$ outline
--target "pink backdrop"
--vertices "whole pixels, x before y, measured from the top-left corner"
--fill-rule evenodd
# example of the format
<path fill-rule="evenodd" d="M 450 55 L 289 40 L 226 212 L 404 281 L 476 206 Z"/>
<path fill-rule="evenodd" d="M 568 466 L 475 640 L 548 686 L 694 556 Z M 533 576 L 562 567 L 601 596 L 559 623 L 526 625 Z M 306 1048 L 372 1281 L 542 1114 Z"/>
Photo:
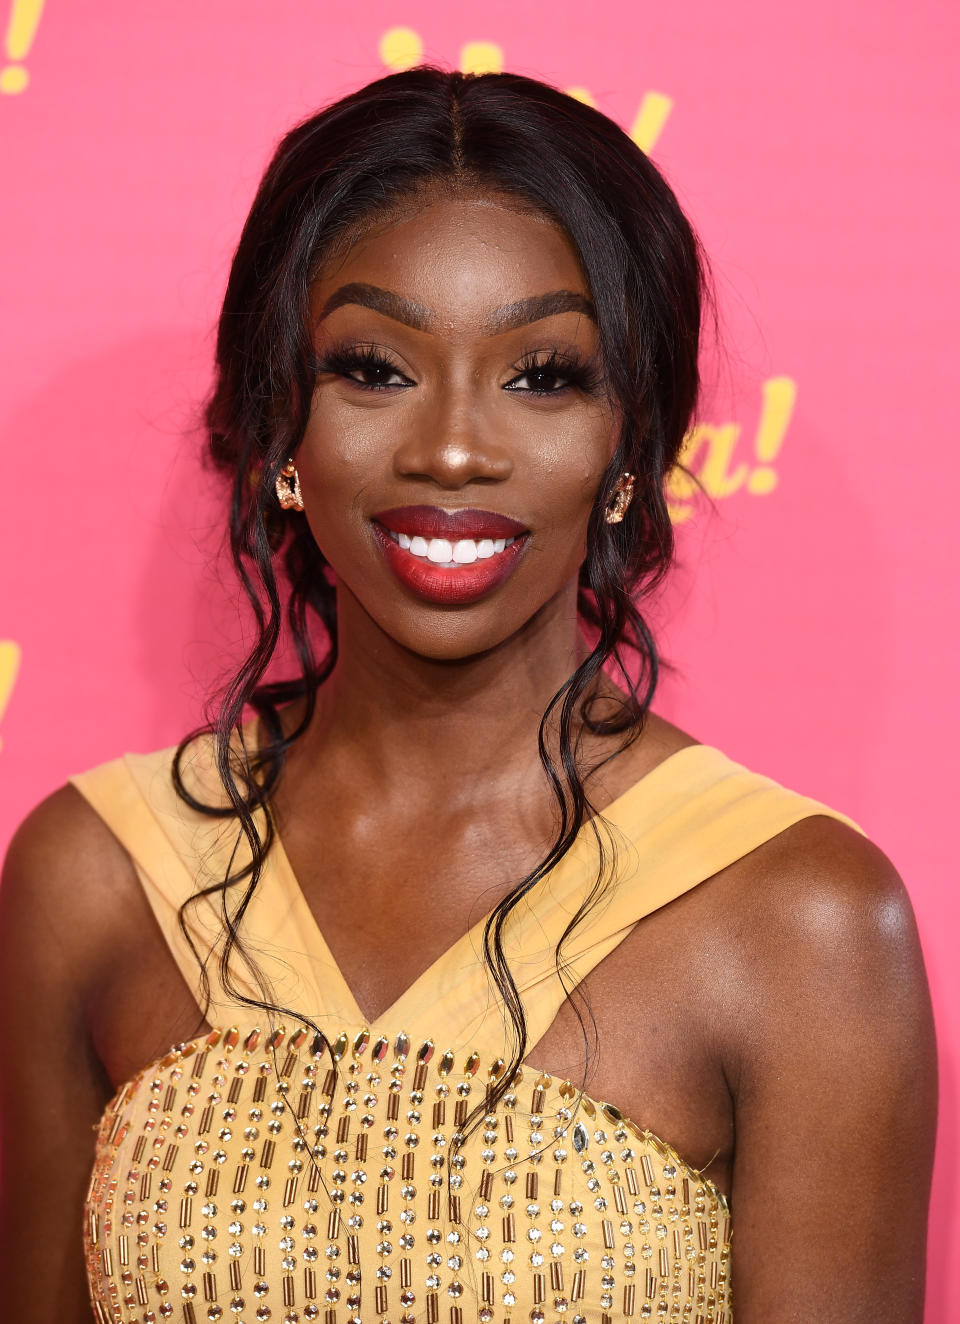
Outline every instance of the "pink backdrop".
<path fill-rule="evenodd" d="M 208 381 L 213 325 L 230 254 L 261 169 L 280 132 L 312 109 L 384 71 L 425 57 L 466 68 L 510 67 L 579 91 L 630 130 L 664 168 L 699 228 L 716 267 L 728 354 L 691 443 L 692 462 L 717 500 L 714 512 L 673 490 L 682 562 L 655 614 L 667 654 L 675 664 L 657 707 L 704 741 L 854 816 L 896 862 L 915 900 L 938 1014 L 943 1098 L 933 1203 L 928 1322 L 960 1319 L 960 1291 L 945 1266 L 960 1249 L 956 1216 L 958 991 L 953 698 L 959 628 L 946 590 L 959 554 L 955 494 L 960 475 L 948 377 L 957 291 L 955 184 L 957 9 L 938 0 L 901 4 L 822 0 L 784 7 L 754 0 L 682 0 L 660 7 L 553 0 L 549 6 L 369 2 L 344 16 L 307 0 L 73 4 L 0 0 L 0 148 L 2 155 L 2 426 L 6 479 L 0 492 L 0 775 L 0 837 L 68 774 L 121 752 L 172 743 L 198 715 L 203 692 L 237 633 L 212 563 L 221 512 L 198 463 L 195 409 Z"/>

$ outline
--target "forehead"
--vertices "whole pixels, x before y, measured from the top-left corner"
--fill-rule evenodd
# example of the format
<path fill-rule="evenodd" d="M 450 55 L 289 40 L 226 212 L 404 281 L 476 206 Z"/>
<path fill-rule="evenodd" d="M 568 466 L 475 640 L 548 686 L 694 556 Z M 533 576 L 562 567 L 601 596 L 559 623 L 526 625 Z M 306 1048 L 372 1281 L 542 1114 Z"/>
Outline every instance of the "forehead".
<path fill-rule="evenodd" d="M 311 288 L 311 304 L 317 315 L 333 291 L 346 282 L 361 282 L 385 287 L 428 308 L 447 328 L 486 320 L 491 310 L 529 296 L 560 289 L 589 294 L 589 287 L 575 248 L 567 233 L 551 217 L 502 197 L 477 195 L 462 197 L 436 197 L 410 203 L 388 217 L 374 221 L 340 247 L 337 255 L 321 266 Z"/>

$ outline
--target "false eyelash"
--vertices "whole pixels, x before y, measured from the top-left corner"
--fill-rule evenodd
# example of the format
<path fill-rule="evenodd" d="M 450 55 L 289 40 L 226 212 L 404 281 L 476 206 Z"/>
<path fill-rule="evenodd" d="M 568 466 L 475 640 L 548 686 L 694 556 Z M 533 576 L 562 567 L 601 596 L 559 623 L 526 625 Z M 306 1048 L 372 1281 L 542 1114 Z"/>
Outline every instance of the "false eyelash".
<path fill-rule="evenodd" d="M 575 387 L 585 394 L 595 394 L 603 380 L 603 374 L 593 362 L 585 359 L 576 351 L 561 351 L 553 350 L 543 357 L 544 351 L 530 352 L 522 358 L 516 370 L 518 377 L 535 372 L 551 374 L 564 379 L 568 387 Z M 320 360 L 314 364 L 315 371 L 347 376 L 359 370 L 381 370 L 402 375 L 402 370 L 379 348 L 370 344 L 350 344 L 341 342 L 331 345 Z M 562 387 L 552 390 L 522 389 L 524 394 L 544 397 L 561 394 L 567 387 Z M 384 386 L 373 383 L 358 382 L 354 378 L 354 384 L 366 390 L 383 390 Z M 511 388 L 519 393 L 522 388 Z"/>
<path fill-rule="evenodd" d="M 331 345 L 322 358 L 314 365 L 316 373 L 324 372 L 347 376 L 352 372 L 362 369 L 371 370 L 381 369 L 403 375 L 399 367 L 390 360 L 383 351 L 370 344 L 350 344 L 342 342 Z M 374 390 L 383 388 L 371 383 L 355 382 L 360 387 Z"/>
<path fill-rule="evenodd" d="M 535 351 L 524 356 L 519 365 L 518 375 L 535 372 L 544 372 L 565 379 L 568 386 L 576 387 L 585 394 L 595 394 L 603 380 L 603 373 L 594 361 L 585 359 L 578 351 L 570 349 L 562 352 L 557 350 L 549 351 L 546 357 L 542 357 L 544 351 Z M 560 390 L 544 391 L 530 389 L 524 393 L 543 396 L 560 394 Z"/>

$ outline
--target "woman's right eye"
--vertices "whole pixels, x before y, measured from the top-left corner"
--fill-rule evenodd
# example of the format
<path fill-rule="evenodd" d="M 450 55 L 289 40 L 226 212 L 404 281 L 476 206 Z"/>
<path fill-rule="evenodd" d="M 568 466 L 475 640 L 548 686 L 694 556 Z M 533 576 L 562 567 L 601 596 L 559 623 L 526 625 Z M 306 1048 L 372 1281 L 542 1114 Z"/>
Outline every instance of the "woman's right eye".
<path fill-rule="evenodd" d="M 342 377 L 364 390 L 382 390 L 409 386 L 413 384 L 394 364 L 381 353 L 373 349 L 343 350 L 334 348 L 326 354 L 318 365 L 318 371 L 331 373 Z"/>

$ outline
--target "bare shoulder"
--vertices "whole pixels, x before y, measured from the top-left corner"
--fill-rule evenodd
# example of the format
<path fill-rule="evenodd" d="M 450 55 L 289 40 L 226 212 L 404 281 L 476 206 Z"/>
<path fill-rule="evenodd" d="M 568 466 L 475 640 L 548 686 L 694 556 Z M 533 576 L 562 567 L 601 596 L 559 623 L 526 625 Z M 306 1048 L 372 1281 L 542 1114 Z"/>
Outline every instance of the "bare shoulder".
<path fill-rule="evenodd" d="M 795 823 L 746 857 L 727 899 L 732 902 L 731 919 L 741 933 L 739 948 L 761 978 L 775 977 L 778 970 L 795 974 L 801 963 L 825 970 L 833 966 L 835 978 L 848 978 L 854 987 L 858 979 L 905 973 L 904 964 L 916 963 L 921 955 L 914 911 L 904 882 L 893 863 L 874 842 L 842 821 L 819 814 Z"/>
<path fill-rule="evenodd" d="M 25 941 L 44 941 L 72 954 L 74 979 L 96 972 L 102 947 L 123 910 L 122 895 L 132 896 L 138 885 L 131 860 L 112 832 L 73 786 L 67 784 L 42 801 L 20 825 L 8 848 L 0 891 L 0 942 L 18 946 Z"/>
<path fill-rule="evenodd" d="M 917 924 L 907 888 L 895 865 L 874 842 L 838 819 L 817 815 L 803 819 L 759 847 L 725 873 L 724 886 L 716 896 L 714 940 L 725 952 L 725 968 L 735 972 L 737 988 L 735 1034 L 744 1063 L 761 1048 L 756 1038 L 765 1034 L 778 1044 L 805 996 L 818 1003 L 817 1021 L 826 1022 L 832 1010 L 867 1014 L 880 998 L 887 1014 L 924 1019 L 929 1015 L 929 995 Z"/>
<path fill-rule="evenodd" d="M 119 845 L 104 823 L 74 786 L 65 784 L 41 801 L 20 824 L 10 842 L 4 865 L 5 874 L 16 877 L 24 872 L 61 873 L 65 864 L 76 864 L 78 849 L 83 855 L 92 848 L 102 854 L 109 853 L 111 841 L 119 850 Z"/>
<path fill-rule="evenodd" d="M 817 815 L 797 823 L 739 862 L 725 891 L 718 938 L 726 950 L 725 1067 L 734 1104 L 736 1144 L 732 1189 L 737 1215 L 738 1310 L 748 1319 L 786 1319 L 783 1302 L 804 1300 L 812 1316 L 849 1321 L 922 1318 L 924 1246 L 937 1110 L 936 1046 L 929 992 L 914 912 L 902 877 L 879 847 L 839 820 Z M 910 1153 L 910 1191 L 897 1193 L 898 1217 L 891 1226 L 886 1219 L 893 1191 L 890 1176 L 905 1143 Z M 776 1174 L 790 1173 L 791 1200 L 778 1200 Z"/>
<path fill-rule="evenodd" d="M 81 1242 L 76 1233 L 93 1155 L 94 1128 L 113 1087 L 95 1050 L 88 1013 L 124 913 L 123 899 L 136 881 L 131 862 L 112 834 L 72 786 L 55 792 L 32 812 L 17 831 L 7 854 L 0 891 L 0 1033 L 4 1046 L 4 1069 L 0 1076 L 0 1158 L 4 1177 L 0 1199 L 0 1272 L 10 1289 L 5 1305 L 12 1319 L 34 1318 L 37 1282 L 46 1282 L 51 1315 L 68 1322 L 89 1317 Z M 37 1180 L 37 1172 L 56 1174 L 57 1200 L 49 1201 L 49 1183 Z"/>
<path fill-rule="evenodd" d="M 75 864 L 77 848 L 85 854 L 93 852 L 101 863 L 126 859 L 126 854 L 113 834 L 87 801 L 74 786 L 67 783 L 45 798 L 27 815 L 12 838 L 6 861 L 18 868 L 22 863 L 39 864 L 46 868 L 54 868 L 65 860 Z"/>

